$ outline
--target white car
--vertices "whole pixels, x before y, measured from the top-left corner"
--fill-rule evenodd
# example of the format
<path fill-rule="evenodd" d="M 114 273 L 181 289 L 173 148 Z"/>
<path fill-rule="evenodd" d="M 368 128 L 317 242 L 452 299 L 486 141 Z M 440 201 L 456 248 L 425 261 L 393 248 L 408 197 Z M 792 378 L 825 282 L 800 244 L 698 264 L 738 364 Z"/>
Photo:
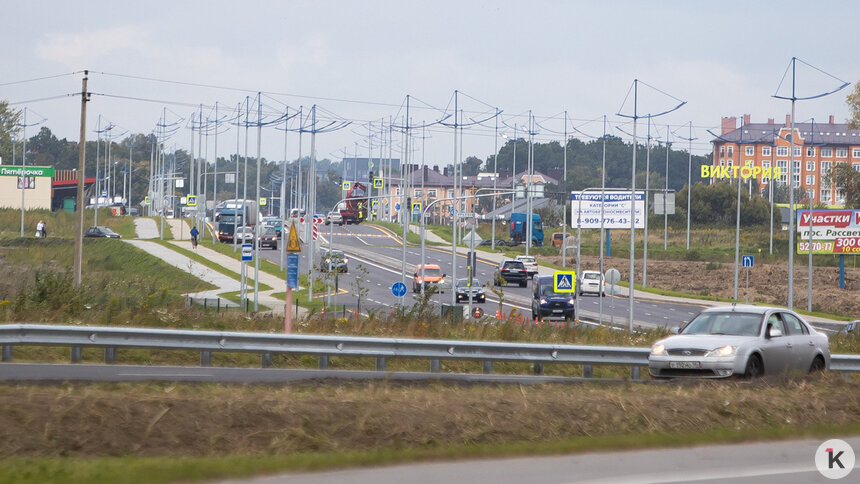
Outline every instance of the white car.
<path fill-rule="evenodd" d="M 529 278 L 533 276 L 538 273 L 538 264 L 534 256 L 517 255 L 514 259 L 522 262 Z"/>
<path fill-rule="evenodd" d="M 581 272 L 578 290 L 579 295 L 587 294 L 593 294 L 605 297 L 605 281 L 600 272 L 596 271 L 585 270 Z"/>
<path fill-rule="evenodd" d="M 329 225 L 335 223 L 339 225 L 343 225 L 343 219 L 340 213 L 341 212 L 333 211 L 328 213 L 325 219 L 325 225 Z"/>
<path fill-rule="evenodd" d="M 652 377 L 659 379 L 688 377 L 709 378 L 723 378 L 735 375 L 751 378 L 788 372 L 812 373 L 827 370 L 830 362 L 830 350 L 827 336 L 818 332 L 794 312 L 783 308 L 737 305 L 729 307 L 717 307 L 705 309 L 675 335 L 658 341 L 652 346 L 649 358 L 649 371 Z"/>

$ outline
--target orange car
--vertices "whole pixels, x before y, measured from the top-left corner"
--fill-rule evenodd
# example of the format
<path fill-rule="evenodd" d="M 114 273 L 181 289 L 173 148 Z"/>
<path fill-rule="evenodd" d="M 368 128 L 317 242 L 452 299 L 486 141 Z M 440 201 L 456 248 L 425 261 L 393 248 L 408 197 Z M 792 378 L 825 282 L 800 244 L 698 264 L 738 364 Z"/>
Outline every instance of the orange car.
<path fill-rule="evenodd" d="M 435 264 L 425 264 L 423 267 L 424 277 L 423 282 L 425 289 L 431 284 L 436 284 L 438 289 L 442 288 L 441 284 L 445 281 L 446 274 L 443 274 L 439 265 Z M 413 280 L 412 289 L 413 293 L 419 293 L 422 282 L 422 265 L 417 265 L 413 274 Z"/>

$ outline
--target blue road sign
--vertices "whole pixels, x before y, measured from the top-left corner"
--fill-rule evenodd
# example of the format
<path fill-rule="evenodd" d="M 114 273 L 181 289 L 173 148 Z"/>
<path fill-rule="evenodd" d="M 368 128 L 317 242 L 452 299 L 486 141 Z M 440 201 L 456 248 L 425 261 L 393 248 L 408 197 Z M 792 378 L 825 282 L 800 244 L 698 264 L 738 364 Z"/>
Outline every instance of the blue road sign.
<path fill-rule="evenodd" d="M 191 195 L 189 195 L 186 200 L 186 205 L 189 206 L 196 206 L 197 204 L 197 196 Z"/>
<path fill-rule="evenodd" d="M 293 289 L 299 288 L 298 287 L 299 259 L 299 253 L 288 253 L 287 256 L 287 274 L 286 283 L 288 288 Z"/>
<path fill-rule="evenodd" d="M 245 262 L 253 260 L 253 244 L 243 244 L 241 252 L 241 261 Z"/>
<path fill-rule="evenodd" d="M 384 187 L 384 182 L 383 178 L 374 178 L 373 183 L 373 188 L 378 189 L 383 189 Z"/>
<path fill-rule="evenodd" d="M 400 203 L 396 203 L 395 206 L 395 210 L 398 211 L 399 211 L 401 207 Z"/>
<path fill-rule="evenodd" d="M 754 267 L 754 256 L 752 255 L 743 255 L 742 258 L 742 267 L 746 268 L 750 268 Z"/>
<path fill-rule="evenodd" d="M 395 282 L 392 286 L 392 292 L 395 297 L 403 297 L 406 293 L 407 289 L 405 284 L 401 282 Z"/>
<path fill-rule="evenodd" d="M 561 293 L 575 293 L 575 271 L 559 271 L 554 273 L 554 292 Z"/>

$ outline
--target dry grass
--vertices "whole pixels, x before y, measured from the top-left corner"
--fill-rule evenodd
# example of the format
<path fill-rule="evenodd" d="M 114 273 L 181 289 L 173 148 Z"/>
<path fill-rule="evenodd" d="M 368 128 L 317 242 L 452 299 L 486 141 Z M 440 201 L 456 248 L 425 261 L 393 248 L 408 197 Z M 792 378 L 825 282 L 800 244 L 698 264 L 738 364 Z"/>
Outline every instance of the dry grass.
<path fill-rule="evenodd" d="M 860 422 L 860 384 L 826 376 L 818 380 L 698 383 L 689 385 L 597 384 L 538 386 L 456 386 L 437 384 L 416 386 L 381 383 L 339 385 L 255 386 L 132 384 L 65 385 L 60 387 L 9 385 L 0 386 L 0 454 L 1 458 L 60 456 L 85 457 L 134 455 L 143 457 L 166 456 L 283 455 L 313 452 L 369 451 L 389 448 L 418 449 L 465 445 L 495 445 L 516 442 L 558 442 L 581 437 L 600 437 L 629 434 L 666 435 L 719 431 L 742 433 L 759 430 L 764 438 L 770 430 L 787 426 L 800 430 L 822 425 L 854 427 Z"/>

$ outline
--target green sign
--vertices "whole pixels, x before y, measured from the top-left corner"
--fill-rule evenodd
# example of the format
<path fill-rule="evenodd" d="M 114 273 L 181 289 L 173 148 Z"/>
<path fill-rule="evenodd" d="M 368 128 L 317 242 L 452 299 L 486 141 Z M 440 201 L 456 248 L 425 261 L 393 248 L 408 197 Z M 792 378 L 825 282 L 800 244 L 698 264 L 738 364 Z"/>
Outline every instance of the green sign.
<path fill-rule="evenodd" d="M 47 167 L 29 166 L 25 167 L 17 166 L 0 166 L 0 176 L 16 176 L 39 177 L 49 177 L 53 178 L 54 174 L 54 167 Z"/>

